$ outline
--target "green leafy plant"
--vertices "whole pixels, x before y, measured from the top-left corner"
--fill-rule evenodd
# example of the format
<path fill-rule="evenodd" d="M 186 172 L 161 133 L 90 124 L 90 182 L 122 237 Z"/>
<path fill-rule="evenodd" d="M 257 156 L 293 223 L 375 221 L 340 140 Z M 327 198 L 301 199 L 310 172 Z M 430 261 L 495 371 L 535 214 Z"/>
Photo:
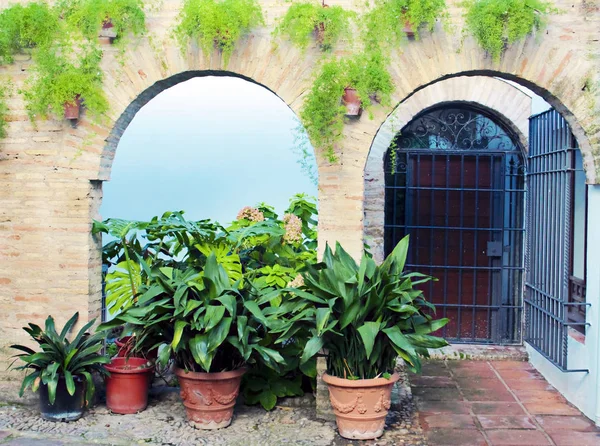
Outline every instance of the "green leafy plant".
<path fill-rule="evenodd" d="M 389 103 L 389 99 L 394 87 L 389 73 L 387 69 L 387 60 L 380 51 L 359 54 L 351 57 L 328 61 L 323 65 L 312 86 L 305 100 L 300 117 L 313 145 L 323 151 L 324 156 L 331 162 L 336 162 L 335 143 L 341 139 L 344 125 L 345 108 L 341 103 L 341 99 L 347 86 L 357 90 L 363 108 L 368 110 L 371 105 L 372 100 L 385 104 Z"/>
<path fill-rule="evenodd" d="M 307 342 L 300 361 L 307 361 L 324 348 L 327 352 L 328 373 L 338 377 L 353 379 L 370 379 L 394 372 L 397 357 L 402 357 L 412 371 L 419 372 L 421 365 L 419 356 L 428 356 L 428 348 L 437 348 L 447 345 L 446 340 L 430 335 L 448 323 L 448 319 L 433 320 L 434 306 L 426 301 L 418 285 L 428 282 L 432 278 L 415 272 L 405 272 L 404 268 L 408 246 L 408 237 L 404 237 L 380 266 L 365 252 L 359 265 L 337 243 L 335 253 L 327 246 L 323 256 L 323 264 L 309 268 L 304 276 L 304 285 L 291 291 L 304 305 L 296 308 L 297 315 L 274 332 L 281 332 L 280 339 L 284 339 L 290 332 L 295 336 L 305 330 L 310 331 L 310 338 Z"/>
<path fill-rule="evenodd" d="M 243 378 L 242 393 L 244 396 L 244 402 L 248 405 L 260 404 L 266 410 L 272 410 L 275 406 L 279 398 L 300 396 L 304 395 L 303 385 L 303 375 L 298 373 L 287 376 L 283 375 L 265 367 L 251 369 Z"/>
<path fill-rule="evenodd" d="M 9 84 L 5 83 L 0 83 L 0 139 L 5 138 L 7 133 L 7 117 L 9 109 L 6 101 L 10 94 L 11 88 Z"/>
<path fill-rule="evenodd" d="M 43 47 L 47 47 L 56 39 L 60 29 L 60 25 L 58 17 L 55 11 L 44 2 L 33 2 L 24 5 L 18 4 L 13 5 L 5 9 L 0 12 L 0 63 L 12 63 L 14 55 L 26 49 Z"/>
<path fill-rule="evenodd" d="M 23 92 L 28 112 L 32 119 L 37 116 L 46 117 L 51 113 L 57 116 L 62 116 L 64 112 L 64 104 L 73 102 L 80 96 L 88 112 L 94 117 L 98 117 L 108 110 L 108 103 L 105 96 L 102 83 L 103 75 L 100 66 L 102 53 L 98 48 L 91 46 L 85 46 L 70 57 L 64 54 L 68 50 L 64 48 L 43 49 L 36 53 L 32 76 L 27 79 L 25 88 Z"/>
<path fill-rule="evenodd" d="M 447 15 L 445 0 L 376 0 L 373 8 L 366 13 L 364 17 L 363 38 L 367 47 L 383 47 L 390 48 L 396 46 L 406 39 L 405 27 L 410 26 L 414 32 L 415 38 L 419 38 L 419 30 L 426 26 L 431 32 L 437 19 L 444 19 Z"/>
<path fill-rule="evenodd" d="M 313 36 L 316 36 L 318 44 L 322 50 L 331 50 L 338 40 L 345 35 L 349 35 L 350 19 L 356 16 L 354 12 L 345 10 L 339 6 L 332 6 L 322 5 L 316 2 L 299 2 L 291 5 L 274 32 L 275 35 L 281 35 L 287 37 L 290 41 L 301 49 L 305 49 L 310 43 Z"/>
<path fill-rule="evenodd" d="M 107 357 L 97 354 L 103 348 L 103 335 L 99 333 L 87 335 L 86 331 L 95 324 L 95 320 L 90 321 L 82 327 L 74 338 L 70 342 L 67 336 L 77 321 L 79 314 L 75 313 L 65 325 L 59 334 L 55 328 L 54 319 L 50 316 L 46 319 L 44 331 L 37 325 L 30 323 L 28 327 L 23 328 L 40 347 L 41 351 L 37 352 L 26 346 L 12 344 L 11 348 L 24 352 L 14 356 L 26 364 L 14 368 L 17 370 L 25 370 L 29 371 L 23 381 L 19 394 L 23 396 L 25 390 L 31 386 L 33 391 L 37 391 L 41 383 L 47 385 L 50 404 L 54 404 L 56 396 L 56 391 L 59 380 L 64 379 L 68 393 L 72 396 L 75 392 L 75 377 L 84 377 L 87 383 L 86 394 L 86 401 L 90 402 L 95 390 L 92 373 L 96 372 L 102 375 L 107 375 L 106 371 L 102 365 L 111 362 Z"/>
<path fill-rule="evenodd" d="M 104 23 L 110 21 L 116 34 L 115 42 L 125 42 L 129 32 L 139 37 L 146 32 L 145 15 L 142 0 L 64 0 L 58 3 L 58 7 L 68 24 L 77 29 L 87 38 L 93 40 L 97 38 Z"/>
<path fill-rule="evenodd" d="M 464 3 L 466 10 L 465 14 L 466 26 L 466 32 L 474 36 L 480 46 L 490 54 L 494 60 L 498 60 L 507 46 L 544 27 L 547 20 L 547 14 L 557 11 L 549 3 L 542 0 L 469 0 Z"/>
<path fill-rule="evenodd" d="M 183 52 L 185 52 L 190 41 L 195 41 L 206 54 L 210 54 L 215 47 L 221 50 L 226 65 L 239 39 L 243 37 L 253 28 L 265 24 L 260 4 L 255 0 L 185 0 L 182 8 L 178 17 L 178 22 L 174 30 L 174 34 Z"/>

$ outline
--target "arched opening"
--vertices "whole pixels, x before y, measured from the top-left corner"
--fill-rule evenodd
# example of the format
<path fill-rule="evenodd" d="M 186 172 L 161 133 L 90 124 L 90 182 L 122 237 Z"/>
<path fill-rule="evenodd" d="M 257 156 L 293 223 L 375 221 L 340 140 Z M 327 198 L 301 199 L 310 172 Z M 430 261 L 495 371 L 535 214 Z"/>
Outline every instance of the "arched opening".
<path fill-rule="evenodd" d="M 418 115 L 397 134 L 388 151 L 385 162 L 385 219 L 384 228 L 385 254 L 389 253 L 404 235 L 411 235 L 407 268 L 437 277 L 438 282 L 430 282 L 427 294 L 442 316 L 451 319 L 441 335 L 455 342 L 511 344 L 521 342 L 522 289 L 524 214 L 524 179 L 523 148 L 514 132 L 489 113 L 472 105 L 455 103 L 429 109 Z"/>

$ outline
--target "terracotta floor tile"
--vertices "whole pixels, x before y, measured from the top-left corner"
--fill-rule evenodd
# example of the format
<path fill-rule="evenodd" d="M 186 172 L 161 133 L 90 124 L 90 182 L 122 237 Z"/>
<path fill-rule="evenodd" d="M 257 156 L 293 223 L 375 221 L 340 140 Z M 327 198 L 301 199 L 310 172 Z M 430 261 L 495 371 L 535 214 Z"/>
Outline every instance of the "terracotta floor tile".
<path fill-rule="evenodd" d="M 451 361 L 451 360 L 446 363 L 448 367 L 452 370 L 466 369 L 475 370 L 487 370 L 491 368 L 487 361 L 467 361 L 459 360 Z"/>
<path fill-rule="evenodd" d="M 461 401 L 450 401 L 422 400 L 417 398 L 416 402 L 416 406 L 418 411 L 433 413 L 441 413 L 464 414 L 470 414 L 470 403 L 465 402 Z"/>
<path fill-rule="evenodd" d="M 466 378 L 473 377 L 481 379 L 497 379 L 496 373 L 491 369 L 469 369 L 465 368 L 463 369 L 456 369 L 452 370 L 452 374 L 453 374 L 455 378 Z"/>
<path fill-rule="evenodd" d="M 555 388 L 549 384 L 546 380 L 541 378 L 537 379 L 504 379 L 505 383 L 513 390 L 555 390 Z"/>
<path fill-rule="evenodd" d="M 573 431 L 596 431 L 598 430 L 592 421 L 584 416 L 571 416 L 549 415 L 536 416 L 537 421 L 546 432 L 555 431 L 569 430 Z"/>
<path fill-rule="evenodd" d="M 416 387 L 449 387 L 456 388 L 456 383 L 448 376 L 414 376 L 410 378 L 410 382 L 411 386 Z"/>
<path fill-rule="evenodd" d="M 497 370 L 534 370 L 534 368 L 529 362 L 525 361 L 510 361 L 490 361 L 491 365 Z"/>
<path fill-rule="evenodd" d="M 487 430 L 486 434 L 494 446 L 506 445 L 515 446 L 532 446 L 547 445 L 551 444 L 542 432 L 535 430 L 522 430 L 501 429 L 497 430 Z"/>
<path fill-rule="evenodd" d="M 449 370 L 444 364 L 444 363 L 440 361 L 434 362 L 427 362 L 423 363 L 422 368 L 422 376 L 449 376 Z"/>
<path fill-rule="evenodd" d="M 534 370 L 521 370 L 517 369 L 513 370 L 507 369 L 509 370 L 498 370 L 498 372 L 503 379 L 543 379 L 542 375 L 538 372 Z"/>
<path fill-rule="evenodd" d="M 417 387 L 412 389 L 413 395 L 419 397 L 419 399 L 428 400 L 440 400 L 459 401 L 463 400 L 457 388 L 429 388 Z"/>
<path fill-rule="evenodd" d="M 478 419 L 484 429 L 536 429 L 535 425 L 528 415 L 517 416 L 491 415 L 478 415 Z"/>
<path fill-rule="evenodd" d="M 463 377 L 455 379 L 461 389 L 478 389 L 501 390 L 507 390 L 505 385 L 498 379 L 483 379 L 476 377 L 468 378 Z"/>
<path fill-rule="evenodd" d="M 478 429 L 471 415 L 441 414 L 432 414 L 424 412 L 420 412 L 419 419 L 421 426 L 425 430 L 429 430 L 438 428 L 453 429 Z"/>
<path fill-rule="evenodd" d="M 523 403 L 525 407 L 531 414 L 538 415 L 560 415 L 579 416 L 580 414 L 579 410 L 565 403 L 559 402 L 555 402 L 547 401 L 545 402 L 539 402 Z"/>
<path fill-rule="evenodd" d="M 546 401 L 551 402 L 561 402 L 566 403 L 567 400 L 556 390 L 527 390 L 514 389 L 513 391 L 519 400 L 523 402 L 539 402 L 541 403 Z"/>
<path fill-rule="evenodd" d="M 596 446 L 600 445 L 600 432 L 581 432 L 564 430 L 562 431 L 550 432 L 549 434 L 557 446 Z"/>
<path fill-rule="evenodd" d="M 508 416 L 521 415 L 525 415 L 525 411 L 523 409 L 518 403 L 514 402 L 475 402 L 471 403 L 471 407 L 474 414 L 479 415 L 501 415 Z"/>
<path fill-rule="evenodd" d="M 484 437 L 478 430 L 468 429 L 435 429 L 425 432 L 427 437 L 429 446 L 486 446 L 487 444 Z"/>
<path fill-rule="evenodd" d="M 504 389 L 462 389 L 462 392 L 466 400 L 468 401 L 491 402 L 489 401 L 497 402 L 501 401 L 506 402 L 514 402 L 515 400 L 512 394 L 508 390 Z"/>

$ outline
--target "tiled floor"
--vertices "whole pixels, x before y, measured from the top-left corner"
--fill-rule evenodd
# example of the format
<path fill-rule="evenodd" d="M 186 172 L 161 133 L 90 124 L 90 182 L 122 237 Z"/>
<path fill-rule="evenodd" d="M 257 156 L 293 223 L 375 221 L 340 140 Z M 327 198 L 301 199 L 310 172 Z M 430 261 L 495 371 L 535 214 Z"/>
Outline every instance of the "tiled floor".
<path fill-rule="evenodd" d="M 431 446 L 444 445 L 513 445 L 600 446 L 600 430 L 587 418 L 571 405 L 527 362 L 507 361 L 431 361 L 424 364 L 422 376 L 411 375 L 411 385 L 421 424 Z"/>

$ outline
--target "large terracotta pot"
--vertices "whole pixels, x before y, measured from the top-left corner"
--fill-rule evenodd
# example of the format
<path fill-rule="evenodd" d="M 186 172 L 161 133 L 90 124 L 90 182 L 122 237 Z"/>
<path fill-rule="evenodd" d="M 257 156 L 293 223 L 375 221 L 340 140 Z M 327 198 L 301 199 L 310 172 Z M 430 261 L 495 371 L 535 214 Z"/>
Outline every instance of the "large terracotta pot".
<path fill-rule="evenodd" d="M 149 379 L 153 374 L 154 366 L 145 359 L 132 357 L 127 358 L 123 357 L 117 357 L 112 359 L 110 364 L 104 366 L 112 374 L 106 380 L 106 402 L 108 409 L 115 413 L 124 414 L 134 414 L 142 411 L 147 407 L 148 397 L 148 385 Z"/>
<path fill-rule="evenodd" d="M 82 101 L 78 94 L 73 101 L 64 103 L 64 118 L 68 120 L 75 120 L 79 119 L 80 115 L 80 110 Z"/>
<path fill-rule="evenodd" d="M 378 438 L 383 434 L 386 418 L 391 402 L 391 393 L 393 385 L 398 381 L 399 375 L 395 373 L 388 379 L 382 378 L 359 380 L 349 380 L 331 376 L 327 374 L 323 374 L 323 381 L 328 384 L 331 404 L 333 408 L 339 433 L 343 438 L 364 440 Z"/>
<path fill-rule="evenodd" d="M 362 112 L 361 101 L 359 97 L 356 89 L 349 87 L 344 88 L 344 93 L 342 97 L 342 103 L 346 108 L 346 116 L 360 116 Z"/>
<path fill-rule="evenodd" d="M 175 373 L 179 380 L 181 397 L 185 406 L 188 419 L 191 425 L 200 429 L 217 429 L 229 426 L 232 420 L 234 408 L 239 391 L 242 377 L 246 372 L 245 368 L 227 372 L 211 373 L 188 372 L 175 367 Z"/>

